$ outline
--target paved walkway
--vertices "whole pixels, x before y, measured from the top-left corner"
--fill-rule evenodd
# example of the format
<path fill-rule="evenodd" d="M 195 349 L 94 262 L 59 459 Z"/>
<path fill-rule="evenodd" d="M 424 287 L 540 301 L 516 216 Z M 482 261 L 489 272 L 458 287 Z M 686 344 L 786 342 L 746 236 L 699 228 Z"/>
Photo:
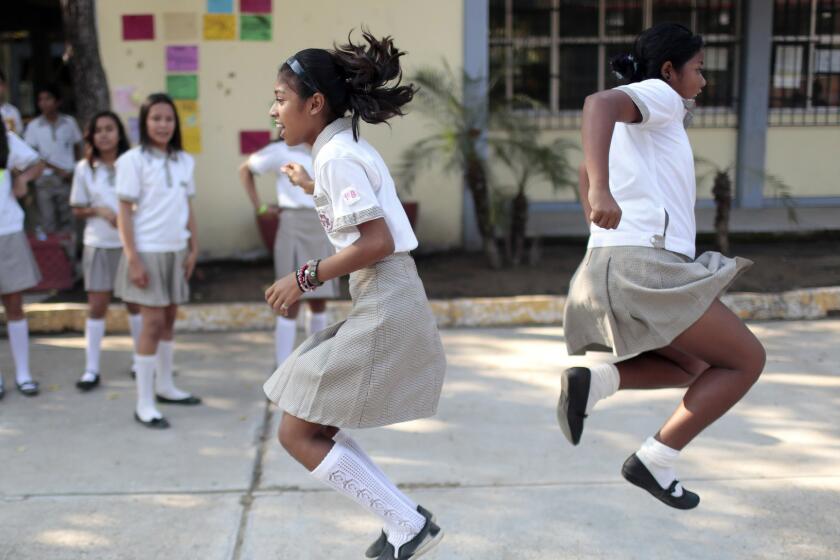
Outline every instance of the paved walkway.
<path fill-rule="evenodd" d="M 560 327 L 443 331 L 450 369 L 437 418 L 355 434 L 371 455 L 418 501 L 436 512 L 448 535 L 430 560 L 627 559 L 837 559 L 840 533 L 840 320 L 821 321 L 760 323 L 752 325 L 770 352 L 767 372 L 746 400 L 687 449 L 680 464 L 686 486 L 702 494 L 701 507 L 688 513 L 670 510 L 619 478 L 620 464 L 672 409 L 681 394 L 676 390 L 622 393 L 601 404 L 589 421 L 580 447 L 567 445 L 555 424 L 554 409 L 560 367 L 565 361 Z M 132 421 L 134 389 L 127 372 L 129 337 L 108 338 L 103 359 L 104 385 L 94 393 L 81 395 L 72 387 L 84 359 L 82 336 L 33 337 L 33 368 L 42 382 L 43 395 L 29 401 L 10 389 L 0 406 L 0 559 L 233 559 L 356 560 L 379 530 L 377 524 L 346 499 L 322 488 L 284 454 L 274 438 L 279 416 L 260 393 L 271 363 L 271 339 L 266 332 L 181 335 L 177 346 L 178 383 L 205 397 L 206 407 L 166 410 L 174 428 L 162 433 L 144 429 Z M 0 342 L 0 363 L 8 387 L 13 383 L 6 340 Z"/>

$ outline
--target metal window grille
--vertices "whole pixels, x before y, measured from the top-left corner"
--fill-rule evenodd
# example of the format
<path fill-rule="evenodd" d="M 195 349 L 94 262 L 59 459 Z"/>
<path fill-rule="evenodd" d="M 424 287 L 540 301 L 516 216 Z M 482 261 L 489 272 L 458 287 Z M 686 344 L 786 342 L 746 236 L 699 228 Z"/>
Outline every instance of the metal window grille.
<path fill-rule="evenodd" d="M 840 125 L 840 0 L 774 0 L 773 39 L 769 107 L 770 126 Z"/>
<path fill-rule="evenodd" d="M 489 45 L 491 76 L 490 103 L 502 103 L 531 116 L 544 128 L 575 128 L 580 126 L 580 113 L 585 97 L 592 92 L 614 87 L 619 83 L 608 66 L 614 56 L 630 50 L 637 35 L 651 25 L 665 21 L 681 23 L 703 35 L 706 42 L 705 73 L 708 83 L 695 108 L 694 127 L 737 127 L 738 74 L 742 2 L 738 0 L 490 0 L 490 22 Z M 524 98 L 538 102 L 536 107 Z"/>

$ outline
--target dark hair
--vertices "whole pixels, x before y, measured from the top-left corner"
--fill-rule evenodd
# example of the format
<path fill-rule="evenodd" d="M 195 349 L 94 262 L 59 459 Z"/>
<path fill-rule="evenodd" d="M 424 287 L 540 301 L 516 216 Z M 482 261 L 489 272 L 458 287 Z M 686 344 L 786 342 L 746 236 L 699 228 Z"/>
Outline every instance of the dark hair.
<path fill-rule="evenodd" d="M 4 119 L 0 118 L 0 170 L 5 170 L 7 166 L 9 153 L 9 148 L 6 128 L 5 124 Z"/>
<path fill-rule="evenodd" d="M 374 124 L 382 123 L 395 116 L 404 114 L 402 107 L 412 100 L 416 90 L 413 84 L 401 85 L 402 73 L 399 59 L 406 53 L 396 48 L 390 35 L 379 40 L 364 28 L 362 32 L 366 45 L 353 43 L 348 34 L 348 43 L 340 46 L 334 44 L 333 50 L 317 49 L 307 49 L 300 51 L 280 67 L 279 75 L 301 98 L 308 99 L 318 90 L 325 96 L 332 119 L 341 117 L 350 112 L 354 139 L 358 140 L 359 120 Z M 289 65 L 295 61 L 299 64 L 297 69 Z M 394 85 L 386 85 L 394 80 Z"/>
<path fill-rule="evenodd" d="M 58 86 L 54 84 L 49 84 L 45 85 L 42 85 L 36 89 L 36 99 L 42 93 L 47 93 L 51 95 L 56 101 L 60 101 L 62 98 L 60 90 Z"/>
<path fill-rule="evenodd" d="M 704 46 L 703 38 L 682 25 L 674 23 L 660 23 L 648 29 L 638 36 L 634 44 L 632 52 L 619 55 L 611 59 L 611 67 L 618 76 L 629 83 L 638 82 L 646 79 L 657 78 L 662 79 L 661 70 L 662 65 L 670 61 L 676 70 L 680 70 L 684 64 L 696 55 Z"/>
<path fill-rule="evenodd" d="M 139 121 L 140 143 L 145 148 L 152 146 L 152 141 L 148 133 L 147 126 L 147 119 L 152 106 L 161 103 L 169 105 L 173 109 L 175 120 L 175 128 L 167 147 L 167 152 L 182 151 L 182 140 L 180 128 L 180 121 L 176 106 L 170 96 L 164 93 L 155 93 L 148 96 L 140 108 Z"/>
<path fill-rule="evenodd" d="M 110 118 L 115 122 L 118 132 L 117 155 L 118 156 L 129 150 L 130 145 L 123 125 L 118 115 L 111 111 L 105 110 L 97 113 L 92 117 L 86 129 L 85 135 L 84 139 L 86 143 L 86 158 L 91 167 L 95 159 L 100 157 L 99 151 L 95 144 L 94 139 L 97 121 L 101 118 Z"/>

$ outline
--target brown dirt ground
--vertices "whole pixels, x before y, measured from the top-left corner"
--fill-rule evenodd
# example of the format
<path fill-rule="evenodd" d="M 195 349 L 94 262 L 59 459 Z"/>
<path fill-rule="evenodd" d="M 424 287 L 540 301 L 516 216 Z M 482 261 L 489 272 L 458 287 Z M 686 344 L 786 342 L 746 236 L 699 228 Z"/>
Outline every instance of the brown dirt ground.
<path fill-rule="evenodd" d="M 565 294 L 571 277 L 585 250 L 585 242 L 581 240 L 547 242 L 541 249 L 541 259 L 536 267 L 527 265 L 494 271 L 487 267 L 481 254 L 457 252 L 450 252 L 415 256 L 418 268 L 430 298 L 438 299 L 536 294 Z M 733 291 L 774 292 L 802 288 L 840 285 L 840 234 L 803 237 L 786 237 L 734 238 L 731 253 L 753 260 L 756 264 L 733 285 Z M 269 261 L 248 262 L 222 261 L 201 264 L 192 285 L 192 302 L 210 302 L 262 301 L 264 291 L 273 280 L 273 268 Z M 73 290 L 57 293 L 47 301 L 85 301 L 85 295 L 79 283 Z M 709 240 L 702 238 L 698 241 L 698 252 L 714 249 Z M 345 277 L 342 282 L 343 297 L 348 297 L 347 282 Z"/>

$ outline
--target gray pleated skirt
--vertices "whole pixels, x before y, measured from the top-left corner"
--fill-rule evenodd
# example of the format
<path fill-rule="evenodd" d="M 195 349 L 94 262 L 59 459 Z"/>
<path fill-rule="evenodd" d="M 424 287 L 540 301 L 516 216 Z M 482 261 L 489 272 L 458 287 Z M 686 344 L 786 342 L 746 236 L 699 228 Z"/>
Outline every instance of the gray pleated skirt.
<path fill-rule="evenodd" d="M 82 260 L 85 291 L 92 292 L 110 292 L 114 290 L 115 282 L 123 248 L 99 248 L 85 245 L 83 251 L 83 256 Z"/>
<path fill-rule="evenodd" d="M 42 278 L 38 265 L 35 259 L 26 235 L 21 231 L 0 236 L 0 294 L 6 294 L 17 293 L 36 286 Z"/>
<path fill-rule="evenodd" d="M 330 326 L 304 341 L 265 383 L 264 390 L 268 398 L 290 415 L 315 423 L 344 428 L 366 428 L 387 425 L 431 416 L 436 413 L 446 368 L 445 356 L 434 317 L 411 255 L 403 253 L 390 256 L 370 267 L 354 272 L 350 275 L 350 290 L 354 305 L 346 320 Z"/>
<path fill-rule="evenodd" d="M 124 254 L 120 259 L 116 277 L 115 294 L 124 301 L 150 307 L 163 307 L 182 304 L 189 302 L 189 285 L 185 277 L 184 263 L 189 252 L 188 248 L 179 251 L 169 252 L 139 252 L 138 254 L 145 266 L 149 279 L 148 285 L 144 288 L 137 287 L 129 278 L 128 264 Z"/>
<path fill-rule="evenodd" d="M 687 257 L 667 250 L 647 247 L 624 246 L 590 248 L 572 279 L 564 311 L 564 328 L 566 348 L 570 355 L 578 355 L 589 351 L 612 351 L 615 356 L 626 356 L 665 347 L 703 315 L 711 305 L 752 262 L 739 257 L 729 258 L 715 252 L 706 252 L 693 261 Z"/>
<path fill-rule="evenodd" d="M 296 209 L 284 208 L 280 214 L 274 247 L 274 258 L 275 274 L 278 279 L 291 273 L 311 259 L 325 259 L 333 254 L 334 250 L 314 209 Z M 327 282 L 316 290 L 303 294 L 300 299 L 333 299 L 338 297 L 339 293 L 338 279 L 334 279 Z"/>

